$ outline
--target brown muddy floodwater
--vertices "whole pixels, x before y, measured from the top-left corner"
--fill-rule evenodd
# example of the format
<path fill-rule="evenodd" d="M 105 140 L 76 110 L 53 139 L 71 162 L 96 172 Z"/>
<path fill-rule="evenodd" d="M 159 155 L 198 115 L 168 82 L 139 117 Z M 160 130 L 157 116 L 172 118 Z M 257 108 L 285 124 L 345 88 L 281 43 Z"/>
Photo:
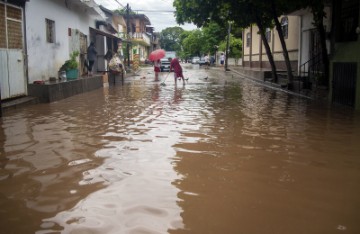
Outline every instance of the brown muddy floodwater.
<path fill-rule="evenodd" d="M 13 233 L 70 233 L 74 234 L 95 233 L 122 233 L 141 234 L 145 233 L 246 234 L 299 234 L 360 233 L 360 115 L 345 108 L 337 107 L 325 107 L 303 98 L 296 97 L 220 71 L 192 69 L 190 65 L 184 74 L 189 80 L 187 86 L 174 86 L 172 78 L 168 78 L 165 87 L 154 81 L 151 70 L 143 70 L 140 76 L 127 78 L 125 84 L 93 91 L 50 104 L 40 104 L 26 107 L 6 113 L 0 122 L 0 233 L 8 234 Z"/>

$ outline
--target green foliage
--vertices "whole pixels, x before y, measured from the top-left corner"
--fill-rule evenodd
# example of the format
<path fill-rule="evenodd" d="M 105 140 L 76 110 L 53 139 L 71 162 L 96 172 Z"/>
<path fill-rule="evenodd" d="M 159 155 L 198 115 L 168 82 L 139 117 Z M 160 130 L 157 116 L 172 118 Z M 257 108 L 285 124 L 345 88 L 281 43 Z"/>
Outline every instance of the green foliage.
<path fill-rule="evenodd" d="M 184 31 L 185 30 L 180 27 L 170 27 L 161 31 L 160 36 L 160 44 L 162 48 L 163 49 L 167 51 L 180 51 L 181 49 L 181 36 Z"/>
<path fill-rule="evenodd" d="M 123 16 L 127 14 L 127 10 L 126 7 L 121 9 L 117 9 L 113 12 L 120 14 L 118 15 L 123 15 Z M 137 13 L 130 9 L 129 11 L 129 15 L 136 15 Z"/>
<path fill-rule="evenodd" d="M 208 53 L 213 54 L 216 50 L 215 46 L 218 46 L 221 41 L 226 37 L 227 33 L 227 28 L 223 27 L 222 27 L 218 24 L 214 22 L 211 22 L 202 28 L 203 36 L 203 44 L 202 49 L 203 53 Z"/>
<path fill-rule="evenodd" d="M 229 57 L 232 57 L 237 59 L 241 57 L 242 55 L 242 40 L 241 38 L 237 38 L 233 35 L 231 33 L 229 44 L 229 51 L 230 49 Z M 219 45 L 219 51 L 225 51 L 226 49 L 226 40 L 223 40 Z"/>
<path fill-rule="evenodd" d="M 79 55 L 80 54 L 79 51 L 75 51 L 70 54 L 70 59 L 65 61 L 65 62 L 60 69 L 60 71 L 65 70 L 65 71 L 74 69 L 78 69 L 79 64 L 77 60 L 77 58 Z"/>
<path fill-rule="evenodd" d="M 205 54 L 214 54 L 217 49 L 217 47 L 225 38 L 227 34 L 227 28 L 221 26 L 214 22 L 210 22 L 201 29 L 198 29 L 190 31 L 184 31 L 181 35 L 181 46 L 182 50 L 176 53 L 183 59 L 187 59 L 194 56 L 201 56 Z"/>
<path fill-rule="evenodd" d="M 187 56 L 188 55 L 189 57 L 194 56 L 200 56 L 200 55 L 202 51 L 203 34 L 201 30 L 197 29 L 192 31 L 191 31 L 188 37 L 184 39 L 183 44 L 183 50 Z"/>

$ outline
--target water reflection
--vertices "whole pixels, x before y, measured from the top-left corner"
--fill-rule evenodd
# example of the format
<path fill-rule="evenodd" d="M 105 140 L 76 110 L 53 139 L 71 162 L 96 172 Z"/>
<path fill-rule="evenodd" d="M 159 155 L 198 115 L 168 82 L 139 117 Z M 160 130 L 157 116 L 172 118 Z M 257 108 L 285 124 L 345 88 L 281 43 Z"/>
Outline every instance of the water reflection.
<path fill-rule="evenodd" d="M 0 134 L 0 203 L 2 208 L 0 226 L 3 233 L 169 233 L 335 233 L 339 231 L 360 232 L 358 222 L 359 210 L 360 154 L 360 148 L 357 143 L 360 136 L 359 115 L 345 109 L 328 109 L 306 100 L 268 89 L 246 80 L 240 80 L 216 70 L 200 70 L 191 65 L 185 75 L 190 78 L 186 86 L 169 79 L 164 87 L 150 79 L 141 79 L 142 75 L 126 80 L 125 85 L 98 90 L 50 104 L 35 105 L 9 114 L 2 119 Z"/>
<path fill-rule="evenodd" d="M 262 89 L 249 83 L 243 83 L 238 86 L 225 87 L 221 96 L 211 92 L 207 93 L 199 92 L 199 99 L 207 100 L 202 111 L 205 120 L 197 130 L 183 133 L 186 140 L 177 144 L 177 162 L 175 168 L 179 173 L 185 176 L 174 183 L 183 191 L 179 195 L 185 229 L 171 231 L 171 233 L 201 233 L 334 233 L 340 230 L 350 230 L 351 234 L 358 232 L 360 227 L 355 219 L 360 213 L 353 205 L 358 205 L 360 200 L 356 197 L 360 191 L 358 186 L 353 186 L 360 182 L 360 159 L 355 155 L 360 155 L 360 147 L 353 141 L 360 138 L 358 115 L 348 111 L 326 109 L 308 105 L 308 100 L 289 97 L 285 94 Z M 194 138 L 188 142 L 189 137 Z"/>

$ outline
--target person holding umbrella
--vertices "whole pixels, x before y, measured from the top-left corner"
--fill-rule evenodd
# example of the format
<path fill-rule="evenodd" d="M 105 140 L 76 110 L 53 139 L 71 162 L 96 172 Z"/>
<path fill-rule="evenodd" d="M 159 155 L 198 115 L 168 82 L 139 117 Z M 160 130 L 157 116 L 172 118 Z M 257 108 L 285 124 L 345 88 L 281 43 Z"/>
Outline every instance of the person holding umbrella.
<path fill-rule="evenodd" d="M 157 50 L 152 51 L 149 56 L 149 60 L 152 61 L 154 61 L 154 67 L 155 77 L 155 81 L 158 81 L 161 64 L 160 59 L 163 59 L 161 58 L 165 57 L 165 50 L 161 49 L 157 49 Z"/>

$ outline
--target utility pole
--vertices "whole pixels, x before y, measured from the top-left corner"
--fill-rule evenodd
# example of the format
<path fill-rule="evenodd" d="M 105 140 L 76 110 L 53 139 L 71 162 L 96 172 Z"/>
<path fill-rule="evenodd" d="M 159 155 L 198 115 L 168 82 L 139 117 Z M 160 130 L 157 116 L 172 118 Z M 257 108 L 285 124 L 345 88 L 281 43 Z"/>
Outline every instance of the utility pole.
<path fill-rule="evenodd" d="M 127 38 L 128 40 L 127 45 L 126 49 L 127 47 L 127 58 L 128 68 L 130 68 L 130 48 L 129 44 L 130 34 L 129 24 L 130 18 L 129 16 L 130 8 L 129 4 L 127 2 L 126 11 L 126 20 L 127 34 Z"/>
<path fill-rule="evenodd" d="M 214 58 L 215 59 L 214 63 L 216 66 L 217 58 L 217 51 L 219 47 L 220 46 L 216 45 L 214 47 L 215 51 Z"/>
<path fill-rule="evenodd" d="M 231 23 L 229 20 L 228 32 L 226 44 L 225 59 L 225 71 L 228 71 L 228 56 L 230 51 L 229 48 L 230 35 L 231 29 Z"/>
<path fill-rule="evenodd" d="M 1 97 L 1 84 L 0 86 L 0 117 L 2 117 L 2 110 Z"/>

